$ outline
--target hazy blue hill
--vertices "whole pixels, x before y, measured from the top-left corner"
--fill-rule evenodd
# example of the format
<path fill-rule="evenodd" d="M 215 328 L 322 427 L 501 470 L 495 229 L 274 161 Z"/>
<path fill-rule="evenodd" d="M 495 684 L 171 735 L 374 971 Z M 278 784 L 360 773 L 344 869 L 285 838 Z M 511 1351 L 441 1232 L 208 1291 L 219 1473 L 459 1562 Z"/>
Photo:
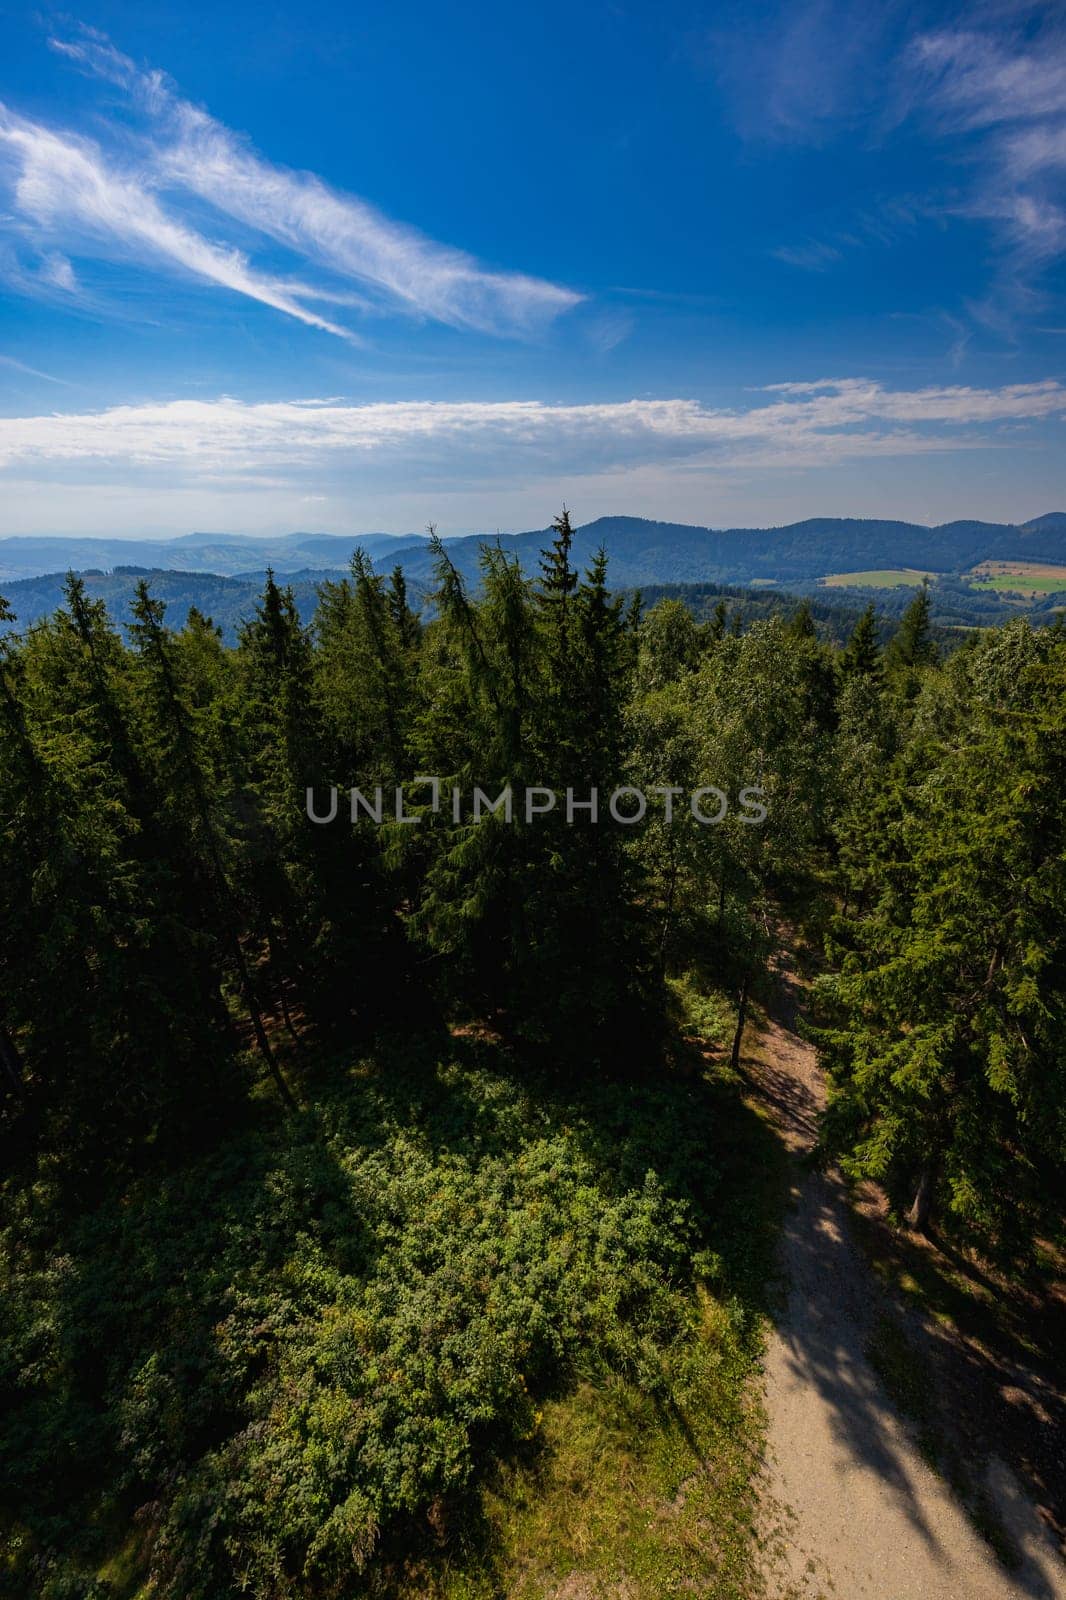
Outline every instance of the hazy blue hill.
<path fill-rule="evenodd" d="M 162 570 L 138 566 L 121 566 L 108 573 L 82 572 L 90 596 L 104 601 L 113 620 L 124 629 L 138 580 L 147 577 L 154 596 L 166 603 L 168 624 L 180 628 L 193 605 L 222 627 L 225 640 L 234 644 L 240 623 L 252 614 L 264 580 L 264 572 L 234 576 L 197 572 Z M 13 607 L 20 630 L 54 612 L 63 602 L 64 573 L 54 573 L 2 584 L 2 591 Z M 291 586 L 302 619 L 309 621 L 317 605 L 317 588 L 325 579 L 343 577 L 343 571 L 304 568 L 284 579 Z"/>
<path fill-rule="evenodd" d="M 289 575 L 308 568 L 345 568 L 358 544 L 372 557 L 380 557 L 384 552 L 425 545 L 425 536 L 402 536 L 376 532 L 356 536 L 298 532 L 270 539 L 205 532 L 195 532 L 165 540 L 141 540 L 30 536 L 0 539 L 0 581 L 43 576 L 60 571 L 94 569 L 108 571 L 120 566 L 140 565 L 158 570 L 213 572 L 225 576 L 262 572 L 269 565 L 279 574 Z"/>
<path fill-rule="evenodd" d="M 612 580 L 619 586 L 701 582 L 800 582 L 837 572 L 904 567 L 959 574 L 985 558 L 1066 561 L 1066 513 L 1049 513 L 1021 526 L 961 520 L 934 527 L 893 520 L 816 518 L 781 527 L 720 529 L 629 517 L 604 517 L 577 529 L 574 548 L 577 563 L 587 566 L 602 542 L 610 555 Z M 355 535 L 300 532 L 269 539 L 198 532 L 170 540 L 12 538 L 0 540 L 0 581 L 44 575 L 69 568 L 107 570 L 133 564 L 176 572 L 202 571 L 228 576 L 261 573 L 268 565 L 286 578 L 304 569 L 342 569 L 357 545 L 362 547 L 381 571 L 401 562 L 409 579 L 426 583 L 432 580 L 434 561 L 425 535 L 400 536 L 377 532 Z M 481 549 L 497 535 L 474 534 L 449 538 L 448 549 L 460 572 L 476 582 Z M 530 574 L 551 533 L 544 528 L 499 536 L 502 547 L 516 553 Z"/>
<path fill-rule="evenodd" d="M 90 570 L 81 573 L 91 597 L 103 599 L 114 622 L 124 630 L 136 585 L 140 578 L 147 578 L 153 595 L 166 603 L 168 624 L 180 628 L 193 605 L 222 628 L 225 641 L 235 643 L 240 623 L 252 614 L 263 585 L 265 573 L 231 576 L 124 566 L 107 573 Z M 777 590 L 769 592 L 704 583 L 691 585 L 657 585 L 645 591 L 645 607 L 664 597 L 679 598 L 700 618 L 708 617 L 721 597 L 748 622 L 799 604 L 796 596 Z M 64 572 L 4 583 L 1 589 L 14 608 L 17 629 L 22 630 L 54 612 L 63 602 Z M 825 632 L 840 640 L 847 637 L 860 609 L 850 592 L 824 591 L 812 603 L 813 614 Z M 345 571 L 306 569 L 286 577 L 302 620 L 309 623 L 315 613 L 319 585 L 325 580 L 345 577 Z M 424 601 L 426 590 L 417 578 L 411 584 L 410 597 L 415 606 Z"/>
<path fill-rule="evenodd" d="M 1023 534 L 1042 533 L 1046 532 L 1066 535 L 1066 512 L 1053 512 L 1044 515 L 1022 525 L 1021 530 Z"/>
<path fill-rule="evenodd" d="M 616 581 L 617 590 L 640 588 L 646 609 L 661 598 L 680 598 L 700 619 L 709 617 L 721 598 L 747 622 L 793 607 L 806 594 L 821 630 L 841 642 L 847 637 L 862 607 L 872 600 L 888 629 L 914 597 L 914 587 L 826 589 L 817 579 L 794 579 L 790 587 L 773 585 L 754 588 L 713 579 L 684 583 Z M 263 587 L 264 571 L 230 575 L 123 565 L 109 572 L 82 570 L 90 595 L 103 599 L 113 620 L 124 629 L 138 578 L 147 577 L 154 595 L 167 603 L 169 624 L 180 628 L 192 605 L 221 625 L 226 642 L 235 642 L 240 622 L 251 615 Z M 1019 602 L 1009 596 L 975 589 L 955 576 L 943 575 L 934 581 L 931 593 L 933 621 L 940 629 L 992 625 L 1016 613 Z M 54 573 L 0 584 L 0 591 L 11 601 L 20 630 L 50 614 L 62 604 L 65 573 Z M 318 588 L 324 580 L 344 578 L 347 569 L 306 567 L 285 575 L 303 621 L 310 622 L 316 609 Z M 418 573 L 408 571 L 410 600 L 416 606 L 424 604 L 433 587 L 425 552 L 407 547 L 417 559 Z M 1034 597 L 1026 608 L 1034 621 L 1051 621 L 1061 604 L 1061 594 Z M 460 565 L 474 573 L 480 540 L 472 540 L 460 556 Z M 531 542 L 521 548 L 526 566 L 534 562 L 543 532 L 524 536 Z"/>

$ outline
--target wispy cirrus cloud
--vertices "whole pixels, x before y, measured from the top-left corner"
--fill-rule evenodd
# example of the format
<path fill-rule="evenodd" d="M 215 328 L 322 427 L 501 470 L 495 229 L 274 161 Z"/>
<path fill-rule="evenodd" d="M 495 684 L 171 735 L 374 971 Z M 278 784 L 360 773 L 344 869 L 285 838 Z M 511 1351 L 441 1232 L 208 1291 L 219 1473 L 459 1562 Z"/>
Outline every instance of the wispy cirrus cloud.
<path fill-rule="evenodd" d="M 485 269 L 472 257 L 391 220 L 357 197 L 332 188 L 315 175 L 274 165 L 208 113 L 183 99 L 163 72 L 141 70 L 100 35 L 84 29 L 75 39 L 52 39 L 53 50 L 86 73 L 122 88 L 141 119 L 136 133 L 104 123 L 108 144 L 24 117 L 0 104 L 0 179 L 6 176 L 12 198 L 8 225 L 45 253 L 43 271 L 58 286 L 76 289 L 72 256 L 133 259 L 145 266 L 179 273 L 247 297 L 321 331 L 349 340 L 358 338 L 338 313 L 324 316 L 318 306 L 406 313 L 458 327 L 501 336 L 528 336 L 580 301 L 576 292 L 533 276 Z M 282 253 L 295 263 L 296 278 L 256 264 L 246 245 L 256 239 L 258 253 Z"/>
<path fill-rule="evenodd" d="M 1003 123 L 1038 122 L 1048 118 L 1061 119 L 1066 108 L 1066 62 L 1062 38 L 1045 33 L 1036 49 L 1017 46 L 1009 39 L 971 27 L 923 32 L 916 37 L 910 50 L 911 60 L 930 74 L 932 91 L 943 115 L 965 129 L 983 128 Z"/>
<path fill-rule="evenodd" d="M 0 103 L 0 148 L 12 177 L 12 199 L 23 221 L 46 241 L 62 238 L 71 251 L 129 256 L 183 270 L 191 276 L 254 299 L 314 327 L 347 338 L 347 331 L 302 306 L 296 289 L 253 270 L 241 250 L 215 245 L 194 229 L 174 220 L 136 172 L 123 172 L 107 161 L 96 142 L 54 132 L 35 121 L 17 116 Z M 68 258 L 49 251 L 43 260 L 48 281 L 73 289 L 75 280 Z"/>
<path fill-rule="evenodd" d="M 1008 315 L 1039 300 L 1033 286 L 1040 271 L 1066 253 L 1066 26 L 1051 21 L 1033 41 L 966 28 L 922 33 L 911 43 L 906 59 L 920 112 L 932 119 L 944 138 L 966 141 L 973 178 L 954 208 L 957 213 L 985 220 L 995 229 L 1001 249 L 998 289 Z M 981 310 L 994 318 L 996 305 L 992 299 Z"/>
<path fill-rule="evenodd" d="M 771 253 L 787 265 L 794 266 L 806 271 L 824 272 L 841 260 L 842 250 L 836 245 L 824 240 L 810 239 L 799 245 L 776 247 Z"/>
<path fill-rule="evenodd" d="M 0 352 L 0 366 L 34 378 L 67 387 L 72 387 L 67 380 L 56 376 L 29 365 L 16 358 Z"/>
<path fill-rule="evenodd" d="M 726 22 L 708 28 L 694 45 L 697 60 L 712 71 L 731 101 L 741 132 L 760 141 L 819 143 L 831 141 L 841 125 L 856 128 L 864 126 L 877 93 L 877 78 L 869 68 L 890 50 L 903 8 L 902 0 L 879 0 L 879 4 L 857 5 L 851 0 L 771 0 L 770 4 L 738 7 Z"/>
<path fill-rule="evenodd" d="M 1041 0 L 1002 4 L 974 2 L 949 26 L 923 19 L 923 8 L 893 0 L 861 11 L 846 0 L 804 0 L 781 6 L 772 22 L 761 12 L 728 35 L 714 35 L 715 66 L 741 129 L 750 138 L 819 146 L 845 135 L 873 152 L 884 150 L 898 135 L 926 140 L 928 181 L 924 192 L 882 196 L 873 212 L 867 204 L 854 216 L 832 219 L 802 240 L 782 242 L 772 253 L 794 268 L 823 272 L 839 266 L 854 248 L 889 245 L 921 222 L 960 219 L 986 224 L 992 246 L 987 294 L 968 308 L 975 317 L 1008 333 L 1013 319 L 1042 303 L 1041 275 L 1066 254 L 1066 18 L 1061 7 Z"/>
<path fill-rule="evenodd" d="M 567 405 L 531 400 L 488 402 L 423 401 L 355 405 L 315 400 L 250 403 L 224 397 L 210 401 L 178 400 L 89 412 L 0 418 L 0 470 L 23 477 L 64 463 L 104 481 L 109 468 L 215 481 L 255 478 L 269 472 L 273 482 L 319 481 L 372 462 L 408 462 L 417 474 L 456 477 L 468 471 L 504 476 L 518 469 L 549 477 L 568 470 L 591 472 L 670 462 L 729 467 L 819 465 L 863 457 L 902 456 L 987 445 L 990 427 L 1066 417 L 1066 386 L 1051 381 L 984 389 L 959 386 L 890 391 L 871 379 L 835 379 L 774 385 L 750 408 L 713 409 L 687 398 Z"/>

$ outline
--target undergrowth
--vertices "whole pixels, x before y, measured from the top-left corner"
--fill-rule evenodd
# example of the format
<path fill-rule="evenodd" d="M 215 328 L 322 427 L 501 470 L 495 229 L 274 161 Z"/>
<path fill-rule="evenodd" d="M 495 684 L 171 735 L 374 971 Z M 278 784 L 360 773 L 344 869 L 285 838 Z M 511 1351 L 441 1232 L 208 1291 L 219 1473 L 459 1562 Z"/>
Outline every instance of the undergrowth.
<path fill-rule="evenodd" d="M 218 1600 L 219 1596 L 512 1595 L 623 1593 L 654 1598 L 682 1585 L 725 1597 L 752 1593 L 751 1480 L 759 1418 L 744 1389 L 758 1353 L 773 1207 L 773 1141 L 722 1074 L 668 1072 L 562 1087 L 556 1076 L 523 1074 L 496 1045 L 459 1038 L 436 1066 L 408 1045 L 307 1084 L 304 1111 L 286 1122 L 265 1111 L 177 1170 L 144 1175 L 84 1213 L 61 1214 L 49 1174 L 4 1192 L 0 1468 L 5 1486 L 3 1592 L 52 1600 Z"/>

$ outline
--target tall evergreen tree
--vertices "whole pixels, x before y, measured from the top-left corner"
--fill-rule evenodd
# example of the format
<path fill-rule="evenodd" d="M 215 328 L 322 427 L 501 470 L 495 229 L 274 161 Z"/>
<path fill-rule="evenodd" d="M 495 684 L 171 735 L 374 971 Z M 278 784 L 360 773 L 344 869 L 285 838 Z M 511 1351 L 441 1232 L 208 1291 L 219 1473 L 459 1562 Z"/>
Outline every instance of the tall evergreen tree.
<path fill-rule="evenodd" d="M 1021 628 L 993 635 L 952 663 L 947 682 L 928 681 L 915 710 L 914 733 L 887 779 L 880 856 L 872 861 L 873 892 L 870 905 L 841 926 L 839 973 L 821 984 L 828 1018 L 821 1040 L 833 1085 L 828 1133 L 850 1171 L 879 1179 L 915 1226 L 939 1223 L 1010 1254 L 1026 1248 L 1057 1206 L 1055 1174 L 1066 1154 L 1066 1058 L 1057 1021 L 1066 1002 L 1066 950 L 1063 945 L 1063 771 L 1066 662 L 1063 650 Z"/>
<path fill-rule="evenodd" d="M 178 656 L 173 637 L 164 625 L 165 606 L 153 599 L 143 578 L 137 586 L 129 631 L 136 651 L 144 730 L 161 802 L 161 812 L 173 859 L 183 863 L 192 891 L 201 904 L 205 926 L 217 931 L 220 955 L 233 970 L 259 1052 L 286 1105 L 295 1108 L 295 1101 L 280 1068 L 266 1030 L 262 1004 L 244 941 L 245 934 L 232 857 L 211 775 L 201 751 L 196 718 L 181 681 Z"/>
<path fill-rule="evenodd" d="M 788 622 L 787 628 L 788 636 L 793 639 L 806 641 L 816 639 L 817 635 L 809 600 L 804 598 L 796 608 Z"/>
<path fill-rule="evenodd" d="M 841 667 L 846 677 L 872 677 L 880 672 L 881 658 L 875 607 L 872 602 L 866 606 L 854 628 L 841 657 Z"/>
<path fill-rule="evenodd" d="M 938 654 L 932 634 L 931 615 L 928 580 L 925 580 L 902 617 L 900 625 L 885 654 L 886 665 L 899 691 L 907 698 L 913 698 L 920 685 L 922 670 L 936 662 Z"/>

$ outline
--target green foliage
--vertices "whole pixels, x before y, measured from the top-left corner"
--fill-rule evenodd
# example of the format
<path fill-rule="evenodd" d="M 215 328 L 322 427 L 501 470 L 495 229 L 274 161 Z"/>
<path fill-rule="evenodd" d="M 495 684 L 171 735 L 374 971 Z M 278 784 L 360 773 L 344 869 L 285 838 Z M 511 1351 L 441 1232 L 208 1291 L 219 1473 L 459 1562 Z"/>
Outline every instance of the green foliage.
<path fill-rule="evenodd" d="M 846 677 L 869 677 L 877 674 L 881 666 L 876 614 L 872 603 L 866 607 L 854 629 L 841 658 L 841 667 Z"/>
<path fill-rule="evenodd" d="M 58 612 L 19 635 L 0 601 L 0 894 L 0 1138 L 5 1149 L 0 1464 L 8 1490 L 4 1584 L 10 1594 L 128 1596 L 142 1579 L 160 1600 L 372 1594 L 500 1472 L 522 1482 L 545 1415 L 597 1438 L 575 1397 L 597 1389 L 632 1420 L 657 1416 L 638 1470 L 680 1494 L 678 1405 L 705 1408 L 693 1431 L 735 1486 L 744 1471 L 723 1430 L 757 1346 L 761 1229 L 730 1160 L 754 1168 L 753 1143 L 716 1144 L 726 1112 L 703 1078 L 710 1053 L 727 1047 L 774 943 L 775 905 L 818 881 L 838 894 L 819 1038 L 833 1086 L 825 1136 L 849 1173 L 884 1182 L 894 1207 L 1018 1260 L 1059 1223 L 1066 1117 L 1063 1069 L 1066 631 L 1014 624 L 942 656 L 924 586 L 882 654 L 876 619 L 707 592 L 702 619 L 671 595 L 646 612 L 610 592 L 605 550 L 584 548 L 564 512 L 537 574 L 501 545 L 479 546 L 479 588 L 438 540 L 432 621 L 416 617 L 403 568 L 384 580 L 357 551 L 347 575 L 324 583 L 312 627 L 270 572 L 232 647 L 201 611 L 173 630 L 161 599 L 139 580 L 124 639 L 88 586 L 70 576 Z M 435 806 L 425 788 L 416 825 L 351 817 L 345 790 L 390 792 L 428 772 L 442 780 Z M 652 1589 L 677 1575 L 634 1523 L 595 1497 L 593 1544 L 612 1525 Z M 611 824 L 607 798 L 625 784 L 650 797 L 639 827 Z M 527 819 L 524 791 L 542 785 L 559 795 L 554 810 Z M 489 806 L 510 789 L 514 819 L 470 813 L 475 787 Z M 319 827 L 306 813 L 309 789 L 322 810 L 339 789 L 337 822 Z"/>
<path fill-rule="evenodd" d="M 905 612 L 887 651 L 887 665 L 901 692 L 908 696 L 915 694 L 919 686 L 921 669 L 931 665 L 937 660 L 937 652 L 931 629 L 931 606 L 928 584 L 924 582 Z"/>
<path fill-rule="evenodd" d="M 60 1549 L 86 1579 L 108 1549 L 110 1530 L 133 1512 L 148 1523 L 152 1593 L 187 1600 L 239 1591 L 261 1596 L 353 1594 L 377 1554 L 427 1540 L 427 1517 L 474 1486 L 488 1461 L 536 1439 L 547 1398 L 579 1380 L 601 1383 L 612 1373 L 659 1405 L 682 1393 L 689 1346 L 701 1323 L 695 1275 L 711 1270 L 715 1182 L 713 1104 L 678 1086 L 594 1089 L 564 1098 L 522 1081 L 497 1054 L 467 1052 L 433 1073 L 395 1056 L 344 1075 L 292 1124 L 249 1129 L 178 1171 L 133 1182 L 89 1214 L 59 1221 L 48 1185 L 8 1194 L 9 1222 L 3 1245 L 3 1473 L 10 1511 L 23 1532 L 9 1592 L 30 1589 Z M 669 1152 L 655 1155 L 664 1116 L 680 1120 Z"/>
<path fill-rule="evenodd" d="M 427 831 L 425 888 L 411 924 L 433 953 L 448 959 L 451 991 L 479 1010 L 496 1013 L 509 1032 L 572 1054 L 610 1054 L 618 1035 L 630 1034 L 647 1004 L 648 949 L 636 898 L 633 866 L 616 825 L 593 823 L 587 803 L 596 789 L 601 813 L 626 772 L 623 717 L 632 656 L 619 601 L 609 595 L 602 552 L 583 579 L 568 567 L 568 523 L 561 517 L 542 582 L 531 584 L 499 549 L 484 552 L 480 601 L 472 601 L 444 546 L 438 544 L 439 621 L 426 637 L 425 705 L 416 740 L 419 769 L 443 777 L 442 808 Z M 523 796 L 541 786 L 559 797 L 549 815 L 526 814 Z M 510 793 L 512 818 L 501 808 L 476 820 L 470 809 L 475 788 L 483 791 L 487 806 Z M 456 822 L 449 799 L 458 790 L 466 809 Z"/>
<path fill-rule="evenodd" d="M 865 873 L 859 913 L 842 922 L 836 941 L 840 970 L 821 984 L 828 1017 L 821 1039 L 834 1084 L 829 1133 L 851 1171 L 882 1180 L 901 1211 L 913 1201 L 915 1222 L 931 1217 L 1009 1255 L 1026 1250 L 1040 1229 L 1059 1225 L 1061 1197 L 1057 1178 L 1066 1150 L 1066 1077 L 1060 1023 L 1064 1003 L 1062 786 L 1066 658 L 1056 634 L 1035 634 L 1022 622 L 952 659 L 946 674 L 926 677 L 898 755 L 887 748 L 876 827 L 860 836 L 857 848 Z M 855 832 L 858 814 L 845 809 L 841 828 Z"/>

